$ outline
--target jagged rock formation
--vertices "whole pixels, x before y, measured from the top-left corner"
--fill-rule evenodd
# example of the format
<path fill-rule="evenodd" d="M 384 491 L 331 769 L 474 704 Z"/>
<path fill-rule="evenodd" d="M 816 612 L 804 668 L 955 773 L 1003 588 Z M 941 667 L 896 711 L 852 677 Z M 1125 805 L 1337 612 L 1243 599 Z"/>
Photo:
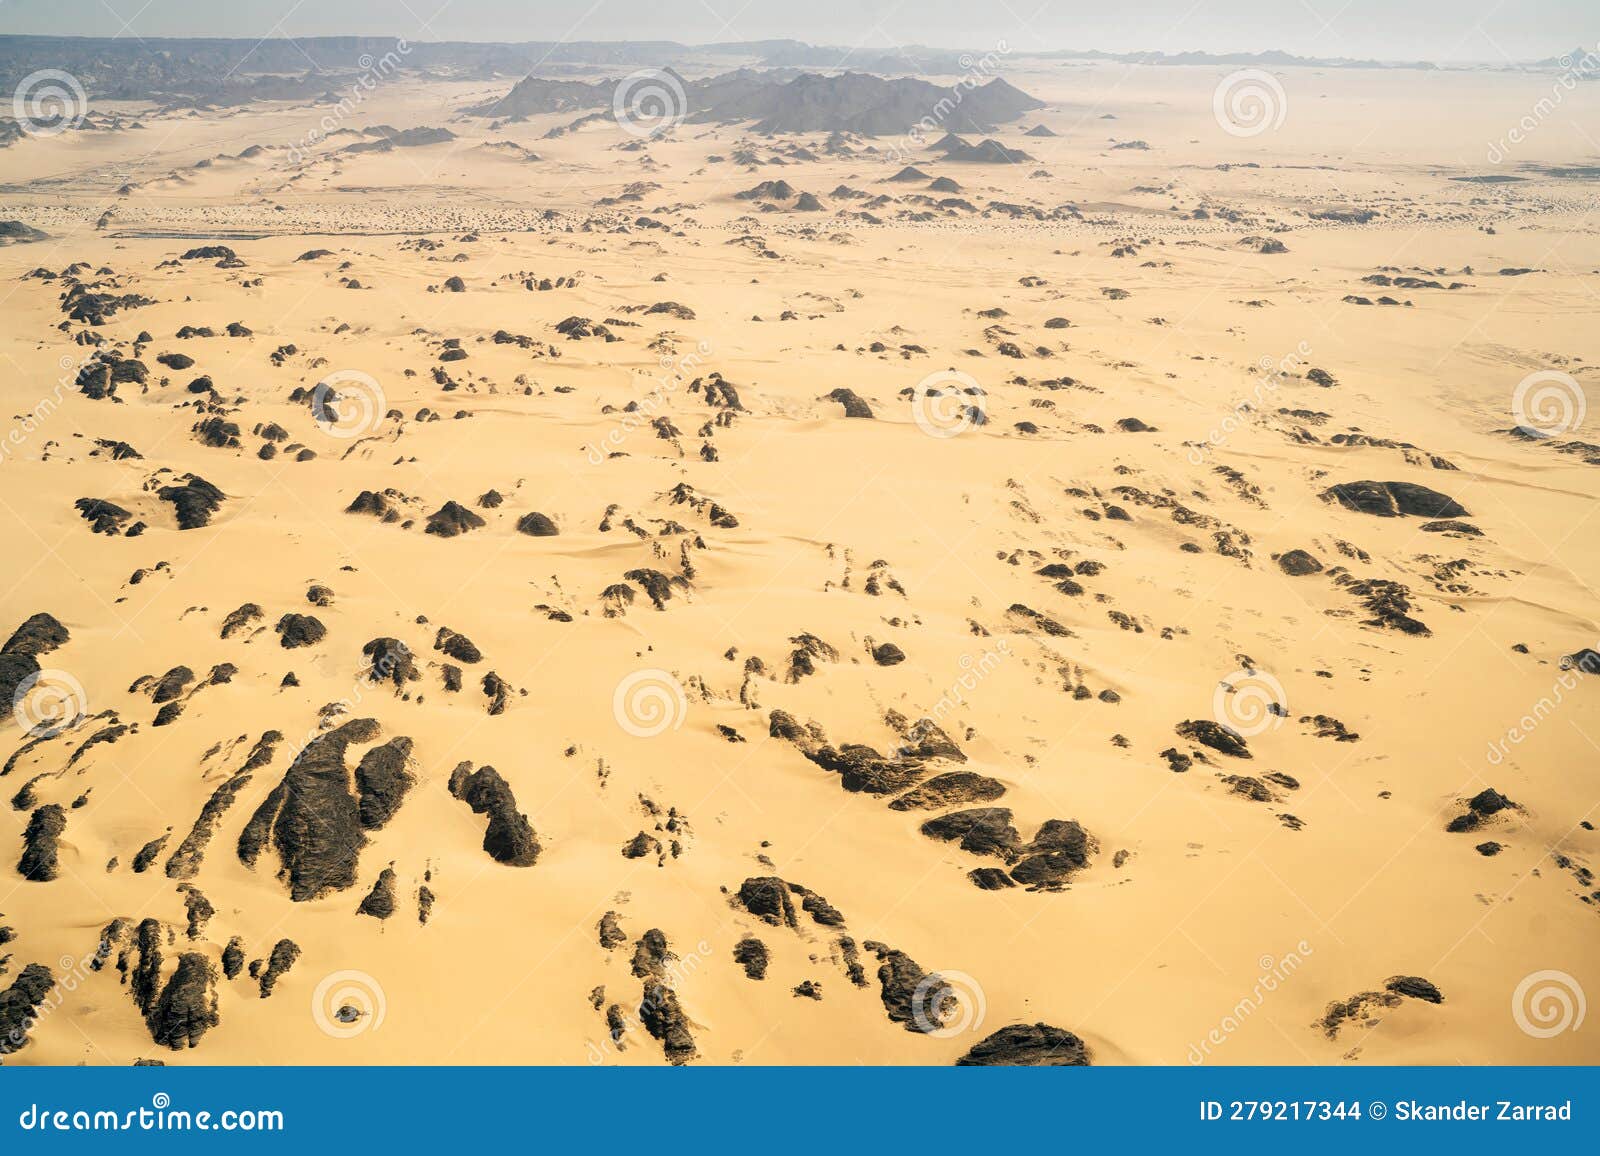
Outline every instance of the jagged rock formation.
<path fill-rule="evenodd" d="M 54 978 L 49 968 L 37 963 L 30 963 L 15 977 L 9 987 L 0 992 L 0 1056 L 9 1055 L 21 1050 L 26 1044 L 35 1020 L 35 1012 L 43 1003 L 54 986 Z"/>
<path fill-rule="evenodd" d="M 209 844 L 224 816 L 253 777 L 254 772 L 268 764 L 274 756 L 278 744 L 284 739 L 280 731 L 267 731 L 255 744 L 240 770 L 219 785 L 205 804 L 190 831 L 166 863 L 165 872 L 170 879 L 191 880 L 198 872 Z"/>
<path fill-rule="evenodd" d="M 18 864 L 18 870 L 23 879 L 33 882 L 51 882 L 59 875 L 59 840 L 67 826 L 65 811 L 60 805 L 51 803 L 41 806 L 33 812 L 23 837 L 24 849 Z"/>
<path fill-rule="evenodd" d="M 396 891 L 397 877 L 392 867 L 384 867 L 368 895 L 363 899 L 357 910 L 358 914 L 370 916 L 381 921 L 390 918 L 396 910 Z"/>
<path fill-rule="evenodd" d="M 698 1053 L 690 1028 L 690 1023 L 679 1002 L 673 986 L 669 965 L 674 959 L 665 935 L 658 929 L 649 929 L 636 944 L 632 966 L 633 974 L 642 980 L 642 996 L 639 1008 L 639 1019 L 653 1037 L 661 1043 L 668 1062 L 676 1066 L 684 1064 L 695 1058 Z"/>
<path fill-rule="evenodd" d="M 1440 519 L 1469 518 L 1469 512 L 1452 498 L 1431 489 L 1412 483 L 1398 482 L 1357 481 L 1335 485 L 1321 495 L 1325 501 L 1335 502 L 1349 510 L 1383 517 L 1410 516 Z"/>
<path fill-rule="evenodd" d="M 518 811 L 515 798 L 510 787 L 493 767 L 486 766 L 473 773 L 471 762 L 463 762 L 456 767 L 449 780 L 450 793 L 470 806 L 475 814 L 488 814 L 489 820 L 483 843 L 484 850 L 497 861 L 510 866 L 527 867 L 537 862 L 541 847 L 526 816 Z"/>
<path fill-rule="evenodd" d="M 278 876 L 288 884 L 293 901 L 306 901 L 355 885 L 359 854 L 366 840 L 360 818 L 360 805 L 345 758 L 349 745 L 373 742 L 381 730 L 374 719 L 354 719 L 310 741 L 250 820 L 239 837 L 238 856 L 247 867 L 254 867 L 262 851 L 269 845 L 278 853 L 281 866 Z"/>

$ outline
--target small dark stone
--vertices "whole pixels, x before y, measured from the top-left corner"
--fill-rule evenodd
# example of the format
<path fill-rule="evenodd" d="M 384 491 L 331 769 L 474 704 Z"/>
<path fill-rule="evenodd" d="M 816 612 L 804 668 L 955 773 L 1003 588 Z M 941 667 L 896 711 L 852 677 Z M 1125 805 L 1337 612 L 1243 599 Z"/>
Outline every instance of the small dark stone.
<path fill-rule="evenodd" d="M 733 949 L 733 960 L 743 967 L 748 978 L 752 980 L 764 980 L 769 962 L 768 950 L 761 940 L 747 936 L 738 942 Z"/>

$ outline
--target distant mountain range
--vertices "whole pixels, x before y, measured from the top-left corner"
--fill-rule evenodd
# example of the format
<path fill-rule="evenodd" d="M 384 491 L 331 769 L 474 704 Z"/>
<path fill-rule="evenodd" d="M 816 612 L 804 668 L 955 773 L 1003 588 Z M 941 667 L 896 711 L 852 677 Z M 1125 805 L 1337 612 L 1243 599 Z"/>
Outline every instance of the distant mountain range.
<path fill-rule="evenodd" d="M 829 75 L 781 70 L 766 71 L 747 68 L 692 82 L 667 68 L 662 74 L 682 90 L 687 105 L 678 111 L 690 122 L 755 122 L 753 130 L 766 133 L 840 131 L 876 136 L 904 133 L 922 123 L 945 132 L 985 132 L 1044 105 L 998 76 L 984 84 L 944 87 L 913 77 L 887 78 L 856 72 Z M 509 118 L 610 107 L 619 82 L 613 78 L 593 83 L 528 76 L 504 97 L 469 111 L 472 115 Z"/>
<path fill-rule="evenodd" d="M 263 99 L 317 99 L 367 72 L 385 76 L 397 72 L 445 78 L 490 80 L 583 70 L 683 66 L 695 61 L 791 70 L 791 81 L 803 70 L 899 77 L 992 75 L 997 64 L 1029 59 L 1112 61 L 1158 66 L 1187 65 L 1350 68 L 1436 68 L 1430 63 L 1302 57 L 1279 51 L 1256 53 L 1111 53 L 1078 49 L 1035 54 L 997 49 L 967 53 L 912 45 L 890 50 L 862 50 L 778 40 L 687 45 L 671 41 L 604 41 L 485 43 L 453 41 L 411 43 L 389 37 L 362 36 L 273 39 L 55 37 L 0 35 L 0 90 L 10 91 L 29 74 L 42 68 L 62 69 L 76 77 L 93 97 L 193 104 L 234 104 Z M 1566 67 L 1554 58 L 1518 67 Z M 571 89 L 573 100 L 587 99 L 580 88 Z M 777 113 L 753 111 L 759 118 Z"/>

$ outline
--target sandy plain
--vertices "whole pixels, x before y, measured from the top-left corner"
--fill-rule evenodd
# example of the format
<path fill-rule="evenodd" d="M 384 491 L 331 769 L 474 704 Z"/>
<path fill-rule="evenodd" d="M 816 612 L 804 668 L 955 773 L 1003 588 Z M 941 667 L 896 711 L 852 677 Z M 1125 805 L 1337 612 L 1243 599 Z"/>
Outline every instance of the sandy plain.
<path fill-rule="evenodd" d="M 383 153 L 338 153 L 350 135 L 289 155 L 320 113 L 289 104 L 190 114 L 104 108 L 144 127 L 22 140 L 6 152 L 1 212 L 51 236 L 0 250 L 4 411 L 14 426 L 0 474 L 6 631 L 45 611 L 71 632 L 40 664 L 70 677 L 84 719 L 7 767 L 0 905 L 11 975 L 32 961 L 71 975 L 115 919 L 162 921 L 165 976 L 185 951 L 219 968 L 230 939 L 254 962 L 287 937 L 300 953 L 264 999 L 249 972 L 215 980 L 217 1021 L 193 1049 L 162 1047 L 111 959 L 57 988 L 13 1063 L 664 1063 L 663 1045 L 637 1020 L 636 941 L 660 928 L 697 1063 L 946 1064 L 1005 1025 L 1046 1023 L 1077 1034 L 1096 1063 L 1571 1063 L 1600 1061 L 1593 1030 L 1540 1035 L 1526 978 L 1600 991 L 1600 908 L 1594 898 L 1598 688 L 1561 661 L 1596 643 L 1599 470 L 1565 442 L 1511 436 L 1518 383 L 1550 370 L 1593 392 L 1597 244 L 1594 181 L 1549 174 L 1593 152 L 1566 124 L 1549 122 L 1498 166 L 1484 156 L 1545 85 L 1514 74 L 1284 69 L 1285 125 L 1250 138 L 1221 131 L 1210 98 L 1225 69 L 1055 65 L 1006 72 L 1047 106 L 995 135 L 1035 159 L 1018 165 L 947 164 L 936 152 L 826 154 L 821 141 L 690 123 L 644 145 L 607 120 L 546 140 L 567 114 L 494 129 L 460 111 L 497 93 L 486 85 L 388 83 L 340 127 L 446 125 L 455 140 Z M 1048 819 L 1076 820 L 1093 840 L 1086 862 L 1045 887 L 974 887 L 972 870 L 1013 866 L 918 830 L 946 809 L 894 810 L 771 734 L 773 710 L 889 757 L 902 741 L 885 716 L 933 717 L 968 760 L 927 764 L 997 781 L 1024 842 Z M 354 885 L 295 902 L 269 846 L 250 869 L 235 851 L 241 832 L 322 722 L 355 718 L 410 739 L 414 785 L 388 824 L 363 833 Z M 498 768 L 541 845 L 532 867 L 496 863 L 483 849 L 484 819 L 447 789 L 460 761 Z M 947 979 L 960 1006 L 932 1032 L 891 1020 L 872 941 Z M 222 817 L 198 873 L 175 881 L 162 865 L 266 730 L 287 736 Z M 1462 518 L 1374 517 L 1323 496 L 1362 479 L 1428 486 L 1466 509 Z M 800 882 L 843 914 L 844 926 L 764 921 L 736 900 L 746 878 Z M 376 382 L 381 419 L 352 438 L 289 396 L 338 374 L 354 394 Z M 64 269 L 152 299 L 91 327 L 63 321 Z M 24 880 L 14 862 L 34 811 L 54 802 L 67 817 L 53 881 Z M 132 352 L 141 331 L 149 381 L 91 400 L 74 383 L 98 347 Z M 227 495 L 207 525 L 182 531 L 155 490 L 192 473 Z M 1396 976 L 1425 977 L 1444 997 L 1369 1006 L 1332 1031 L 1327 1008 Z M 159 728 L 146 676 L 222 665 L 232 680 L 185 691 L 182 715 Z M 1350 582 L 1400 583 L 1427 636 L 1383 626 Z M 365 643 L 401 640 L 420 673 L 400 690 L 369 680 Z M 953 370 L 980 386 L 984 425 L 916 392 Z M 96 534 L 74 506 L 83 497 L 114 502 L 149 527 L 139 536 Z M 1180 722 L 1212 719 L 1248 733 L 1248 760 L 1178 735 Z M 442 689 L 441 625 L 477 644 L 459 693 Z M 602 593 L 641 569 L 683 579 L 658 611 L 638 581 L 631 606 Z M 825 204 L 810 214 L 733 195 L 779 177 Z M 1467 833 L 1444 829 L 1486 787 L 1515 803 Z M 397 910 L 385 920 L 355 913 L 385 866 L 395 871 Z M 272 628 L 284 614 L 314 614 L 327 636 L 288 650 Z M 423 531 L 448 500 L 486 523 L 454 538 Z M 389 490 L 402 521 L 345 512 L 360 493 Z M 238 447 L 204 445 L 192 427 L 213 415 L 239 426 Z M 732 952 L 748 936 L 770 951 L 766 979 L 751 980 Z M 215 913 L 191 940 L 181 881 L 202 891 Z M 738 390 L 734 411 L 688 385 L 715 372 Z M 618 688 L 642 671 L 662 697 L 619 705 Z M 514 689 L 494 716 L 478 683 L 491 669 Z M 960 192 L 887 180 L 907 161 Z M 890 196 L 867 222 L 839 185 Z M 603 324 L 617 340 L 558 333 L 571 316 Z M 1297 549 L 1325 569 L 1292 577 L 1274 559 Z M 251 602 L 263 617 L 224 639 L 223 618 Z M 235 251 L 239 267 L 181 255 L 212 244 Z M 858 944 L 865 982 L 851 982 L 839 936 Z M 1375 273 L 1461 287 L 1374 288 Z M 557 537 L 516 532 L 535 510 L 560 527 Z M 596 939 L 608 911 L 627 937 L 614 951 Z M 872 420 L 845 417 L 839 387 L 867 402 Z M 97 728 L 131 727 L 67 764 Z M 113 461 L 95 439 L 127 443 L 142 457 Z M 0 745 L 9 759 L 28 737 L 8 721 Z M 184 325 L 252 332 L 179 340 Z M 290 447 L 263 461 L 266 422 Z M 603 1010 L 616 1003 L 629 1019 L 614 1041 Z M 906 660 L 879 666 L 871 648 L 888 641 Z M 664 850 L 624 858 L 639 832 Z M 132 860 L 170 830 L 147 871 Z"/>

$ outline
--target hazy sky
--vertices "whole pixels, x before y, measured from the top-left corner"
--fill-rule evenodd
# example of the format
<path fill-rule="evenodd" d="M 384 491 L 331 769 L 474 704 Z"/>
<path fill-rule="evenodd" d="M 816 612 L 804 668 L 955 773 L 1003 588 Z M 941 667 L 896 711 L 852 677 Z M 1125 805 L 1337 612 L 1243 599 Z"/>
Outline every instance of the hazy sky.
<path fill-rule="evenodd" d="M 0 0 L 0 32 L 78 35 L 263 37 L 356 34 L 394 35 L 416 40 L 569 40 L 668 39 L 687 43 L 785 37 L 833 45 L 887 47 L 912 43 L 988 50 L 1004 39 L 1013 52 L 1055 49 L 1256 51 L 1277 48 L 1304 55 L 1444 60 L 1524 60 L 1557 55 L 1580 44 L 1592 49 L 1600 38 L 1600 0 L 992 0 Z"/>

